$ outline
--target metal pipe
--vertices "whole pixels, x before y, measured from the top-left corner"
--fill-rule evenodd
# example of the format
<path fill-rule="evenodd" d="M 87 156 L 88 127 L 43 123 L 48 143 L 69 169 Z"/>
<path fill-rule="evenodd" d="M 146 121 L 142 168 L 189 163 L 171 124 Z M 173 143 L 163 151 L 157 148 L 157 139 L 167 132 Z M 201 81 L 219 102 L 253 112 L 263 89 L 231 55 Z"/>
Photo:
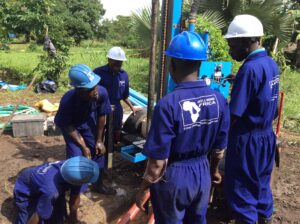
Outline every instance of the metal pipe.
<path fill-rule="evenodd" d="M 153 111 L 155 94 L 155 89 L 156 59 L 157 39 L 158 22 L 159 8 L 159 0 L 152 0 L 152 7 L 151 28 L 151 41 L 150 56 L 149 69 L 148 90 L 148 97 L 147 118 L 147 130 L 149 130 Z"/>
<path fill-rule="evenodd" d="M 195 19 L 199 8 L 200 2 L 200 0 L 194 0 L 192 6 L 191 5 L 191 10 L 189 16 L 189 21 L 188 30 L 191 31 L 195 31 L 195 27 L 196 19 Z"/>
<path fill-rule="evenodd" d="M 112 111 L 110 115 L 108 117 L 107 134 L 106 133 L 107 139 L 106 143 L 107 153 L 106 152 L 107 159 L 107 163 L 106 165 L 107 169 L 111 169 L 113 165 L 113 151 L 114 133 L 114 127 L 113 127 L 115 112 L 115 105 L 111 105 L 111 109 Z"/>
<path fill-rule="evenodd" d="M 161 58 L 159 69 L 159 79 L 158 88 L 157 99 L 159 99 L 163 97 L 165 84 L 166 83 L 166 79 L 165 77 L 167 72 L 166 65 L 166 57 L 164 54 L 165 51 L 169 40 L 167 40 L 168 32 L 169 34 L 168 27 L 168 18 L 169 0 L 163 0 L 162 5 L 162 10 L 161 15 L 162 13 L 161 20 L 162 25 L 161 30 L 162 30 L 161 35 L 160 60 Z"/>

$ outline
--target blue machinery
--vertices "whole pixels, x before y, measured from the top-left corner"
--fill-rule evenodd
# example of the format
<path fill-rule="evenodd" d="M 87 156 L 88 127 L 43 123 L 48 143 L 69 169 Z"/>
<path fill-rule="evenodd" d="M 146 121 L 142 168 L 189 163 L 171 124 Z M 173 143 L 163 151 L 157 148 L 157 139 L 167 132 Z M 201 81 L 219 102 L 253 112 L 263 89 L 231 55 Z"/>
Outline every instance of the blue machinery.
<path fill-rule="evenodd" d="M 182 14 L 183 0 L 163 0 L 162 3 L 161 13 L 162 17 L 161 22 L 162 25 L 161 30 L 160 56 L 158 78 L 157 100 L 158 100 L 168 93 L 172 91 L 176 85 L 169 74 L 167 61 L 164 52 L 168 46 L 171 39 L 185 29 L 185 28 L 182 22 Z M 205 61 L 207 62 L 202 62 L 199 73 L 199 78 L 205 80 L 207 84 L 211 88 L 220 92 L 227 98 L 229 94 L 230 84 L 227 80 L 227 76 L 231 74 L 231 70 L 232 66 L 231 62 L 213 62 Z M 134 163 L 141 161 L 147 158 L 137 150 L 143 146 L 139 145 L 133 144 L 121 148 L 121 155 L 125 158 Z M 130 88 L 129 100 L 135 105 L 147 107 L 148 103 L 147 98 Z M 195 31 L 195 16 L 197 13 L 200 1 L 195 0 L 192 6 L 189 18 L 188 31 Z M 207 52 L 209 55 L 209 34 L 204 31 L 204 33 L 200 34 L 207 46 Z"/>

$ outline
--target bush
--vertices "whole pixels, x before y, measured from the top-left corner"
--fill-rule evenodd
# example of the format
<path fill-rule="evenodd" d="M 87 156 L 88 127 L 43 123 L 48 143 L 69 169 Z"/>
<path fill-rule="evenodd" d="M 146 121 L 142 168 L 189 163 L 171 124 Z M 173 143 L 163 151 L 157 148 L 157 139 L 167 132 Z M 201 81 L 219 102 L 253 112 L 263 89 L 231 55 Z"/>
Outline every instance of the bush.
<path fill-rule="evenodd" d="M 30 42 L 29 47 L 28 45 L 27 49 L 29 52 L 33 52 L 37 51 L 38 47 L 37 43 L 35 42 Z"/>
<path fill-rule="evenodd" d="M 300 132 L 300 105 L 299 90 L 300 86 L 299 79 L 299 72 L 291 70 L 288 67 L 284 73 L 280 75 L 280 90 L 284 91 L 285 94 L 283 108 L 283 126 L 288 129 L 292 131 Z"/>
<path fill-rule="evenodd" d="M 18 70 L 13 68 L 9 68 L 3 67 L 1 68 L 0 69 L 0 80 L 2 80 L 8 83 L 13 84 L 20 85 L 24 85 L 22 84 L 28 85 L 32 79 L 32 75 Z"/>
<path fill-rule="evenodd" d="M 10 50 L 9 44 L 9 40 L 5 39 L 1 39 L 3 40 L 0 40 L 0 50 L 2 50 L 6 51 Z"/>
<path fill-rule="evenodd" d="M 196 32 L 200 33 L 209 32 L 210 44 L 210 61 L 229 61 L 233 63 L 233 67 L 232 70 L 233 72 L 237 72 L 240 65 L 241 64 L 232 59 L 229 53 L 229 47 L 227 42 L 223 37 L 221 29 L 218 28 L 213 24 L 206 19 L 200 16 L 197 16 L 196 21 Z"/>
<path fill-rule="evenodd" d="M 40 74 L 41 74 L 39 82 L 40 81 L 46 79 L 55 81 L 58 86 L 62 85 L 60 84 L 66 85 L 65 80 L 61 78 L 62 73 L 64 73 L 67 67 L 68 57 L 69 59 L 68 53 L 64 52 L 57 52 L 55 56 L 53 56 L 45 54 L 40 57 L 40 62 L 34 70 Z"/>

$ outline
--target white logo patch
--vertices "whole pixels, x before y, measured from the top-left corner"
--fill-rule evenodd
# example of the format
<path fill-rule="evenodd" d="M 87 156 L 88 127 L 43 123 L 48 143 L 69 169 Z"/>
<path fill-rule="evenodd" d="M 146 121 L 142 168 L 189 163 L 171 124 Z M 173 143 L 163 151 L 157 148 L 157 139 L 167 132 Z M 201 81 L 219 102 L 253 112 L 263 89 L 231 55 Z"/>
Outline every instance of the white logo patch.
<path fill-rule="evenodd" d="M 279 82 L 279 76 L 274 77 L 271 81 L 269 81 L 270 88 L 272 89 L 274 85 L 278 84 Z"/>
<path fill-rule="evenodd" d="M 90 81 L 92 81 L 95 77 L 93 73 L 91 72 L 86 73 L 87 76 Z"/>
<path fill-rule="evenodd" d="M 42 175 L 46 173 L 52 166 L 53 165 L 58 163 L 61 161 L 54 161 L 56 162 L 52 162 L 47 165 L 40 167 L 37 171 L 38 174 L 42 174 Z"/>
<path fill-rule="evenodd" d="M 119 83 L 119 87 L 125 86 L 125 81 L 124 80 L 120 80 Z"/>
<path fill-rule="evenodd" d="M 195 98 L 186 99 L 179 102 L 181 109 L 183 124 L 184 129 L 187 129 L 195 127 L 195 126 L 208 125 L 212 123 L 220 121 L 219 120 L 219 105 L 217 97 L 214 95 L 206 95 L 208 96 L 203 96 Z"/>

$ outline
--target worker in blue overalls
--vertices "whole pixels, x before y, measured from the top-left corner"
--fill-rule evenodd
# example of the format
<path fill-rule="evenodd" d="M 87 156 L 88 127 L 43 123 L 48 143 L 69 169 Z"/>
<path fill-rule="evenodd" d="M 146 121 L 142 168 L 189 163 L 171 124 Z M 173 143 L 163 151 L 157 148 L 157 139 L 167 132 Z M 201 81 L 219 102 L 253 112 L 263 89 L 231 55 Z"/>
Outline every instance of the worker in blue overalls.
<path fill-rule="evenodd" d="M 82 184 L 91 183 L 95 182 L 98 179 L 99 171 L 97 163 L 82 156 L 78 156 L 64 161 L 60 161 L 49 163 L 45 163 L 38 166 L 25 169 L 16 180 L 14 191 L 14 199 L 18 209 L 16 224 L 32 224 L 47 223 L 64 224 L 66 219 L 71 223 L 77 223 L 77 209 L 79 208 L 80 200 L 80 189 Z M 69 216 L 67 212 L 65 194 L 70 189 L 69 210 Z"/>
<path fill-rule="evenodd" d="M 134 114 L 135 114 L 138 109 L 135 108 L 128 99 L 129 95 L 129 84 L 128 75 L 125 70 L 121 69 L 123 61 L 127 61 L 126 60 L 125 52 L 119 47 L 114 46 L 108 52 L 107 56 L 108 60 L 108 64 L 104 66 L 96 68 L 94 71 L 94 73 L 101 77 L 99 84 L 107 89 L 109 97 L 110 103 L 115 106 L 114 127 L 114 142 L 116 146 L 120 144 L 121 133 L 123 114 L 123 109 L 121 103 L 122 99 L 130 108 Z"/>
<path fill-rule="evenodd" d="M 61 100 L 58 111 L 55 118 L 55 123 L 62 131 L 66 144 L 66 154 L 68 159 L 74 156 L 84 156 L 92 159 L 98 163 L 100 169 L 104 168 L 105 158 L 104 154 L 106 150 L 103 142 L 106 120 L 106 115 L 111 114 L 111 107 L 106 89 L 97 85 L 100 80 L 100 77 L 94 74 L 92 70 L 87 66 L 82 64 L 79 64 L 72 67 L 69 72 L 69 76 L 71 83 L 75 88 L 65 93 Z M 101 177 L 92 187 L 93 190 L 103 194 L 112 195 L 116 193 L 115 190 L 104 185 Z M 82 189 L 84 192 L 87 188 L 86 184 Z"/>
<path fill-rule="evenodd" d="M 272 122 L 275 117 L 278 99 L 279 83 L 279 73 L 277 64 L 267 54 L 266 50 L 260 46 L 261 38 L 263 35 L 263 28 L 262 24 L 256 17 L 249 15 L 240 15 L 235 17 L 229 26 L 228 31 L 225 37 L 228 41 L 232 58 L 238 61 L 244 61 L 238 72 L 234 81 L 231 96 L 230 106 L 231 118 L 231 127 L 229 135 L 228 148 L 226 156 L 225 175 L 225 189 L 229 205 L 232 210 L 237 223 L 253 224 L 257 222 L 260 224 L 267 223 L 271 223 L 273 204 L 272 193 L 270 187 L 270 180 L 274 162 L 275 149 L 276 143 L 276 137 L 272 129 Z"/>
<path fill-rule="evenodd" d="M 177 84 L 173 92 L 161 99 L 155 107 L 150 130 L 142 152 L 149 158 L 140 191 L 137 193 L 136 203 L 143 210 L 142 200 L 149 188 L 156 223 L 161 224 L 205 224 L 211 183 L 211 177 L 213 182 L 220 183 L 221 179 L 218 169 L 218 164 L 227 145 L 227 135 L 230 122 L 229 117 L 229 107 L 224 97 L 219 93 L 209 88 L 203 80 L 198 80 L 199 68 L 202 60 L 207 60 L 206 45 L 198 33 L 185 31 L 174 37 L 165 53 L 170 59 L 169 69 L 172 78 Z M 211 152 L 211 164 L 209 164 L 208 156 Z"/>

